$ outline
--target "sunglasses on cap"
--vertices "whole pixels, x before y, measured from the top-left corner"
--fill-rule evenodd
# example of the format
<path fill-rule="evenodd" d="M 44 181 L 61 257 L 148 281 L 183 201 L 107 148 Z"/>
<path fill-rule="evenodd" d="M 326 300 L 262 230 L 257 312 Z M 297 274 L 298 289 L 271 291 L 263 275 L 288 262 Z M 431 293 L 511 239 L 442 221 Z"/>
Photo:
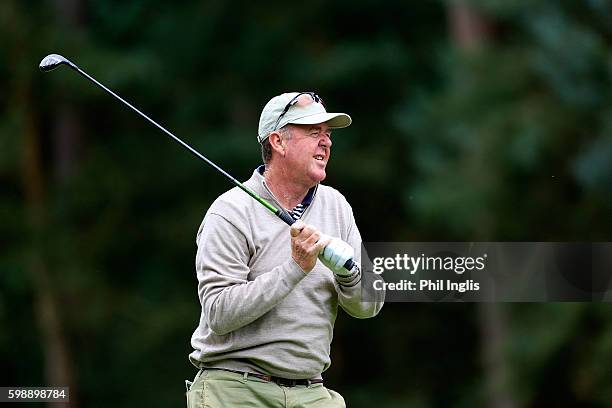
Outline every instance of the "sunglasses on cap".
<path fill-rule="evenodd" d="M 301 92 L 296 95 L 287 103 L 282 112 L 279 116 L 277 120 L 273 129 L 276 130 L 282 118 L 289 110 L 293 105 L 297 104 L 301 96 L 306 95 L 310 96 L 312 102 L 317 103 L 324 105 L 322 98 L 313 92 Z"/>

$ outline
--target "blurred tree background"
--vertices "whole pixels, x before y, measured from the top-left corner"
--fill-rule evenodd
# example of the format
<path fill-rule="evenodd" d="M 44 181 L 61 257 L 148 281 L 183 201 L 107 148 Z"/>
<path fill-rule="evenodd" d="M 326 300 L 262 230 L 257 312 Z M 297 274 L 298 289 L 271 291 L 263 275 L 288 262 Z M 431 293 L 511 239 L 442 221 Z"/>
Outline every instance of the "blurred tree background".
<path fill-rule="evenodd" d="M 340 189 L 351 202 L 365 241 L 609 241 L 612 224 L 612 5 L 609 1 L 459 0 L 413 2 L 357 0 L 295 2 L 92 0 L 5 1 L 0 2 L 0 176 L 2 196 L 0 202 L 0 386 L 71 385 L 71 407 L 184 406 L 184 380 L 196 374 L 187 359 L 190 337 L 199 317 L 194 266 L 196 230 L 209 204 L 230 185 L 93 85 L 66 69 L 43 75 L 37 68 L 42 57 L 52 52 L 62 53 L 243 181 L 261 161 L 255 135 L 260 111 L 269 98 L 286 90 L 316 90 L 331 109 L 349 112 L 355 121 L 349 129 L 337 132 L 326 183 Z M 612 406 L 612 309 L 606 304 L 387 304 L 376 319 L 361 321 L 339 315 L 326 384 L 344 394 L 350 407 L 459 407 Z"/>

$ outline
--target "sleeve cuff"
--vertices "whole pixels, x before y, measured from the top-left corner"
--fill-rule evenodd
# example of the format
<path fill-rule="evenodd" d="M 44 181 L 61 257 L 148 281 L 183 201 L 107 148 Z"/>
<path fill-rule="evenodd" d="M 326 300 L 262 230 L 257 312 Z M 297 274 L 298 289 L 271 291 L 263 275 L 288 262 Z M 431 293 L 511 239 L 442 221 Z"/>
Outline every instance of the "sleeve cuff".
<path fill-rule="evenodd" d="M 347 287 L 351 287 L 355 286 L 360 283 L 361 277 L 361 272 L 359 268 L 360 267 L 355 267 L 355 269 L 351 274 L 346 276 L 342 276 L 335 274 L 336 281 L 338 282 L 340 286 Z"/>
<path fill-rule="evenodd" d="M 287 274 L 286 274 L 288 278 L 291 282 L 296 284 L 306 276 L 307 274 L 295 261 L 292 257 L 287 266 Z"/>

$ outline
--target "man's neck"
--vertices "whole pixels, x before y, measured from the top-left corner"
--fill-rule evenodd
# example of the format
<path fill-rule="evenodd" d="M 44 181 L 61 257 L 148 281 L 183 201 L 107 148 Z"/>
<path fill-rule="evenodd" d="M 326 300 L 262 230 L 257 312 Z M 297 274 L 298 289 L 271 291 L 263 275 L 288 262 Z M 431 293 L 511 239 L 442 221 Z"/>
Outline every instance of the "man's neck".
<path fill-rule="evenodd" d="M 302 202 L 311 187 L 306 186 L 296 182 L 295 178 L 290 176 L 288 172 L 283 169 L 272 166 L 266 166 L 264 177 L 266 184 L 276 198 L 285 209 L 291 210 L 297 205 Z"/>

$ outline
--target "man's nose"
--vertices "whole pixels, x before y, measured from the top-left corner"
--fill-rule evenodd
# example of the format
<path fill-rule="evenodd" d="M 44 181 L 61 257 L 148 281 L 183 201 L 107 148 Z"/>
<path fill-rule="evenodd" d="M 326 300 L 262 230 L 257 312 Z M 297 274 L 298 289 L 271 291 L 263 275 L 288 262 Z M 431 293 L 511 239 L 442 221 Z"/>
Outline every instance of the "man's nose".
<path fill-rule="evenodd" d="M 326 147 L 330 148 L 332 146 L 332 142 L 331 137 L 329 134 L 323 134 L 319 141 L 319 145 L 322 147 Z"/>

